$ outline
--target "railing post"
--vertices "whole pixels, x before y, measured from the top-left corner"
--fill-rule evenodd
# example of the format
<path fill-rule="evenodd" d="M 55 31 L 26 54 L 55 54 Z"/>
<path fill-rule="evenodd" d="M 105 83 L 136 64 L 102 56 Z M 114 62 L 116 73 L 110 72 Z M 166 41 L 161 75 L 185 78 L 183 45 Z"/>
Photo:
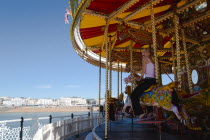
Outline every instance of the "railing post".
<path fill-rule="evenodd" d="M 49 115 L 49 123 L 52 123 L 52 115 Z"/>
<path fill-rule="evenodd" d="M 76 138 L 79 138 L 79 129 L 80 131 L 79 124 L 79 120 L 80 120 L 78 116 L 76 119 L 76 124 L 77 128 L 76 126 L 77 131 Z"/>
<path fill-rule="evenodd" d="M 71 117 L 73 121 L 74 114 L 72 112 Z"/>
<path fill-rule="evenodd" d="M 93 117 L 93 106 L 91 104 L 90 112 L 91 124 L 91 131 L 94 127 L 94 123 L 93 120 L 94 122 Z"/>
<path fill-rule="evenodd" d="M 88 121 L 90 132 L 91 130 L 91 123 L 90 112 L 88 112 Z"/>
<path fill-rule="evenodd" d="M 23 138 L 23 125 L 24 119 L 25 118 L 21 117 L 20 126 L 20 140 L 24 139 Z"/>

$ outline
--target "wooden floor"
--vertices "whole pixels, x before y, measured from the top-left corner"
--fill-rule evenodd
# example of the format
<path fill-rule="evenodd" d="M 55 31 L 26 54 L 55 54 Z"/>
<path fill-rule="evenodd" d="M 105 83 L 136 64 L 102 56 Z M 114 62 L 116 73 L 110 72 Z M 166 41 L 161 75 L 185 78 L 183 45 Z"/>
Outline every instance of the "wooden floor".
<path fill-rule="evenodd" d="M 126 118 L 126 119 L 118 121 L 112 121 L 109 125 L 109 129 L 110 127 L 108 134 L 109 134 L 107 140 L 161 140 L 159 139 L 164 140 L 210 140 L 210 135 L 206 133 L 209 133 L 204 131 L 199 131 L 193 132 L 195 131 L 189 131 L 185 130 L 184 135 L 183 133 L 181 137 L 181 133 L 176 131 L 176 129 L 170 129 L 171 126 L 162 126 L 162 132 L 160 136 L 159 129 L 156 125 L 150 124 L 141 124 L 137 122 L 137 119 L 133 119 L 133 125 L 132 123 L 132 119 L 130 118 Z M 105 139 L 104 130 L 104 124 L 102 124 L 95 129 L 95 132 L 100 138 Z"/>

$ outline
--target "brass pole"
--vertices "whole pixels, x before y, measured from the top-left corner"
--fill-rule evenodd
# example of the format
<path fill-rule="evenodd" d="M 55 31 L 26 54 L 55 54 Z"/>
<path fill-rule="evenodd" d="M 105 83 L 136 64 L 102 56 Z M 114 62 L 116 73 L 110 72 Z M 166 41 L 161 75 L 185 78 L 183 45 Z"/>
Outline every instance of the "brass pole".
<path fill-rule="evenodd" d="M 177 81 L 176 69 L 175 60 L 174 54 L 175 56 L 174 51 L 173 45 L 171 40 L 172 53 L 172 60 L 173 60 L 172 64 L 174 77 L 174 81 Z"/>
<path fill-rule="evenodd" d="M 109 94 L 111 98 L 112 96 L 112 54 L 111 41 L 111 37 L 113 36 L 109 36 Z"/>
<path fill-rule="evenodd" d="M 123 72 L 122 67 L 122 62 L 121 64 L 121 94 L 123 92 L 122 89 L 122 70 Z"/>
<path fill-rule="evenodd" d="M 99 102 L 99 109 L 98 116 L 99 120 L 98 121 L 100 125 L 100 113 L 101 99 L 101 52 L 100 54 L 100 61 L 99 74 L 99 96 L 98 94 Z"/>
<path fill-rule="evenodd" d="M 130 49 L 130 72 L 133 78 L 133 43 L 131 40 Z M 131 79 L 132 82 L 131 83 L 132 89 L 134 89 L 134 78 Z"/>
<path fill-rule="evenodd" d="M 180 42 L 179 37 L 179 18 L 175 13 L 174 18 L 175 32 L 176 46 L 177 61 L 177 79 L 179 83 L 178 86 L 178 91 L 181 91 L 181 69 L 180 54 L 180 47 L 179 40 Z"/>
<path fill-rule="evenodd" d="M 119 78 L 119 60 L 118 62 L 118 66 L 117 79 L 117 89 L 118 95 L 117 96 L 119 99 L 119 91 L 120 93 L 119 88 L 119 81 L 120 83 Z"/>
<path fill-rule="evenodd" d="M 160 82 L 159 75 L 160 77 L 159 71 L 159 67 L 157 55 L 157 49 L 156 34 L 155 22 L 154 11 L 153 4 L 153 0 L 150 1 L 151 5 L 151 12 L 150 10 L 151 15 L 152 29 L 152 33 L 153 47 L 154 54 L 155 64 L 155 74 L 158 84 Z"/>
<path fill-rule="evenodd" d="M 105 42 L 106 54 L 106 88 L 105 103 L 105 138 L 108 138 L 108 128 L 109 118 L 109 114 L 108 99 L 108 93 L 109 95 L 108 86 L 108 81 L 109 83 L 108 78 L 108 71 L 109 67 L 108 64 L 109 56 L 108 58 L 109 54 L 108 47 L 108 41 L 107 36 L 109 24 L 106 20 L 105 36 L 106 34 L 105 38 Z"/>
<path fill-rule="evenodd" d="M 182 29 L 181 32 L 182 32 L 183 44 L 184 49 L 185 59 L 186 66 L 188 79 L 188 84 L 190 92 L 191 94 L 193 92 L 192 88 L 191 73 L 190 66 L 188 58 L 188 54 L 186 46 L 186 41 L 184 29 Z"/>

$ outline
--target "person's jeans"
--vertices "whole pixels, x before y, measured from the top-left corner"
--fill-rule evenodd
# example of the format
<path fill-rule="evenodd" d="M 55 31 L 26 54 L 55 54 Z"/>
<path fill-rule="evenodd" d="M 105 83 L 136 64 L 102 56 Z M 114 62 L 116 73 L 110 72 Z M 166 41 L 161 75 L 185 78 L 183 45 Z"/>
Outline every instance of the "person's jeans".
<path fill-rule="evenodd" d="M 147 78 L 143 79 L 143 82 L 134 89 L 130 96 L 133 108 L 133 109 L 135 116 L 137 116 L 143 113 L 144 113 L 141 106 L 140 105 L 140 101 L 139 99 L 141 95 L 142 95 L 145 90 L 146 90 L 152 85 L 156 84 L 156 79 L 154 78 L 145 77 Z"/>

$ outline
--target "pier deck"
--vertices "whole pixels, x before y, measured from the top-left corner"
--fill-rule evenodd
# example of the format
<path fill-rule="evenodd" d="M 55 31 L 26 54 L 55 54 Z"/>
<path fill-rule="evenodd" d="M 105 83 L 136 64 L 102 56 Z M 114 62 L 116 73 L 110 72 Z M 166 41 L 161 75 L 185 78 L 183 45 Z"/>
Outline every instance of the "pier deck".
<path fill-rule="evenodd" d="M 163 126 L 162 129 L 163 130 L 161 134 L 159 133 L 161 132 L 158 126 L 154 124 L 148 123 L 140 123 L 136 120 L 138 119 L 133 119 L 133 124 L 131 118 L 127 118 L 119 121 L 112 121 L 109 125 L 108 139 L 106 140 L 161 140 L 183 140 L 187 139 L 194 140 L 206 140 L 210 139 L 210 135 L 205 132 L 189 132 L 186 130 L 184 134 L 181 135 L 181 133 L 177 132 L 176 129 L 170 130 Z M 99 125 L 101 126 L 96 127 L 95 132 L 95 134 L 104 140 L 105 138 L 104 128 L 104 124 Z"/>

